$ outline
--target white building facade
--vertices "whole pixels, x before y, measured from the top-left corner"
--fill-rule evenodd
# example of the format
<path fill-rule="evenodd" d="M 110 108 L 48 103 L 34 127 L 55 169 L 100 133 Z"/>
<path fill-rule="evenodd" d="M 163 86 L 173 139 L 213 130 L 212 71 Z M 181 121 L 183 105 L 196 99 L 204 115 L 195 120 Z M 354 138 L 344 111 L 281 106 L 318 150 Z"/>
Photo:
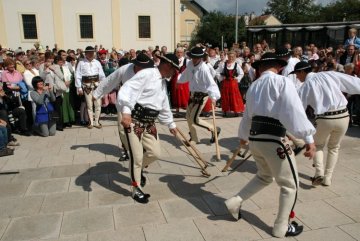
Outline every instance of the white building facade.
<path fill-rule="evenodd" d="M 25 49 L 33 48 L 33 43 L 40 42 L 44 48 L 47 44 L 51 49 L 56 42 L 58 48 L 67 49 L 84 48 L 89 45 L 102 45 L 108 49 L 113 47 L 127 50 L 131 48 L 138 49 L 145 49 L 149 46 L 164 45 L 173 50 L 180 39 L 180 0 L 0 0 L 0 45 L 14 49 L 20 46 Z"/>

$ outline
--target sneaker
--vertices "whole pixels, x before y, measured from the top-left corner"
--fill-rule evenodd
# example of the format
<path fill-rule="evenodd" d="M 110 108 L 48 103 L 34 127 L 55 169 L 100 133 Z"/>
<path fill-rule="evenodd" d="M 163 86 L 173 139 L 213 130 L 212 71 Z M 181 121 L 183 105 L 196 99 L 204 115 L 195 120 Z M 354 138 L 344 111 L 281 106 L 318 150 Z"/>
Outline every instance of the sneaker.
<path fill-rule="evenodd" d="M 146 178 L 143 174 L 143 169 L 141 172 L 141 177 L 140 186 L 143 187 L 146 185 Z"/>
<path fill-rule="evenodd" d="M 148 194 L 144 194 L 141 189 L 140 189 L 137 187 L 133 187 L 133 189 L 132 198 L 136 201 L 140 203 L 148 203 L 149 200 L 147 199 L 151 196 Z"/>
<path fill-rule="evenodd" d="M 215 143 L 215 136 L 214 132 L 211 132 L 212 136 L 211 135 L 210 143 Z M 217 127 L 217 136 L 219 139 L 219 135 L 221 131 L 221 128 L 219 127 Z"/>
<path fill-rule="evenodd" d="M 225 201 L 225 204 L 228 210 L 233 217 L 237 220 L 241 219 L 241 206 L 242 200 L 239 196 L 235 196 Z"/>
<path fill-rule="evenodd" d="M 298 235 L 303 231 L 303 226 L 300 226 L 294 221 L 289 224 L 288 225 L 288 229 L 285 235 L 285 237 L 297 236 Z"/>
<path fill-rule="evenodd" d="M 322 184 L 322 183 L 324 179 L 324 177 L 322 176 L 316 176 L 315 178 L 315 176 L 311 178 L 312 184 L 313 186 L 317 186 L 321 184 Z"/>
<path fill-rule="evenodd" d="M 14 154 L 14 150 L 10 148 L 4 147 L 6 148 L 1 149 L 0 152 L 0 157 L 12 155 Z"/>
<path fill-rule="evenodd" d="M 20 146 L 20 143 L 16 141 L 12 140 L 13 141 L 8 142 L 7 146 Z"/>

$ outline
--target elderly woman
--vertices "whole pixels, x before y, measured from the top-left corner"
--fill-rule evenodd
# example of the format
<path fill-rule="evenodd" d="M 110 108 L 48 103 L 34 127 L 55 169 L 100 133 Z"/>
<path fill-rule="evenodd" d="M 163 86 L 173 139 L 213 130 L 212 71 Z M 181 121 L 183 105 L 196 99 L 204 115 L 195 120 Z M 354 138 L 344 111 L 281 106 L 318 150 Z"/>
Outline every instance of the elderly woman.
<path fill-rule="evenodd" d="M 35 120 L 35 124 L 34 131 L 41 136 L 45 137 L 50 136 L 54 136 L 56 132 L 56 121 L 52 120 L 51 116 L 54 110 L 54 108 L 51 103 L 55 101 L 56 98 L 52 90 L 52 87 L 48 85 L 45 85 L 43 80 L 40 76 L 35 76 L 32 81 L 32 85 L 34 89 L 30 94 L 32 99 L 36 105 L 35 113 L 36 111 Z"/>

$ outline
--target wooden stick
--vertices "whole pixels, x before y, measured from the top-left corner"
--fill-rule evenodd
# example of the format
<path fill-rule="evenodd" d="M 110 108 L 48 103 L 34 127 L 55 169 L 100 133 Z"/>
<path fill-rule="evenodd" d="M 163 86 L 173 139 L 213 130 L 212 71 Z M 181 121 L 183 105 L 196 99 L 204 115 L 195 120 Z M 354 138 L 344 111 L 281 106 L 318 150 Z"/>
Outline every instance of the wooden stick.
<path fill-rule="evenodd" d="M 206 177 L 210 177 L 208 176 L 212 175 L 205 170 L 208 167 L 207 162 L 204 161 L 201 156 L 198 156 L 195 152 L 192 146 L 187 146 L 187 140 L 185 139 L 181 139 L 177 134 L 176 136 L 181 142 L 185 147 L 190 154 L 194 159 L 201 169 L 201 173 Z M 183 137 L 184 137 L 181 131 L 179 131 L 180 135 Z"/>
<path fill-rule="evenodd" d="M 215 140 L 216 154 L 217 161 L 220 161 L 221 160 L 219 146 L 218 142 L 217 129 L 216 125 L 215 110 L 214 104 L 212 102 L 212 115 L 213 119 L 214 133 Z"/>
<path fill-rule="evenodd" d="M 222 170 L 222 172 L 224 172 L 228 171 L 228 169 L 236 158 L 238 154 L 239 153 L 240 153 L 242 146 L 240 145 L 235 151 L 233 154 L 233 156 L 227 161 L 225 166 Z"/>
<path fill-rule="evenodd" d="M 182 137 L 185 141 L 185 142 L 189 144 L 189 146 L 194 152 L 199 160 L 203 162 L 205 166 L 205 168 L 209 165 L 208 162 L 206 162 L 203 158 L 201 154 L 195 146 L 191 144 L 192 143 L 188 141 L 187 142 L 186 137 L 182 131 L 178 128 L 177 129 L 178 131 Z M 187 147 L 189 147 L 186 144 L 184 145 Z"/>

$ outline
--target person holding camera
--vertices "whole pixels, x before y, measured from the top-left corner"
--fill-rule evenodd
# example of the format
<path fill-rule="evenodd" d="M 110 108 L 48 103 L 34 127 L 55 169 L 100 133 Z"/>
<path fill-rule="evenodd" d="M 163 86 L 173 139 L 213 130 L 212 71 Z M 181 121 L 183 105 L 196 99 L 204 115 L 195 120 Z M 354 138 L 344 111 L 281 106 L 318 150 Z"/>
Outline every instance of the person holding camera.
<path fill-rule="evenodd" d="M 41 136 L 45 137 L 50 136 L 54 136 L 56 132 L 56 122 L 52 119 L 52 115 L 54 111 L 54 108 L 51 102 L 55 102 L 56 98 L 51 86 L 49 84 L 45 84 L 43 78 L 37 76 L 32 79 L 32 84 L 35 91 L 32 91 L 30 94 L 33 101 L 36 105 L 35 124 L 34 131 Z"/>

